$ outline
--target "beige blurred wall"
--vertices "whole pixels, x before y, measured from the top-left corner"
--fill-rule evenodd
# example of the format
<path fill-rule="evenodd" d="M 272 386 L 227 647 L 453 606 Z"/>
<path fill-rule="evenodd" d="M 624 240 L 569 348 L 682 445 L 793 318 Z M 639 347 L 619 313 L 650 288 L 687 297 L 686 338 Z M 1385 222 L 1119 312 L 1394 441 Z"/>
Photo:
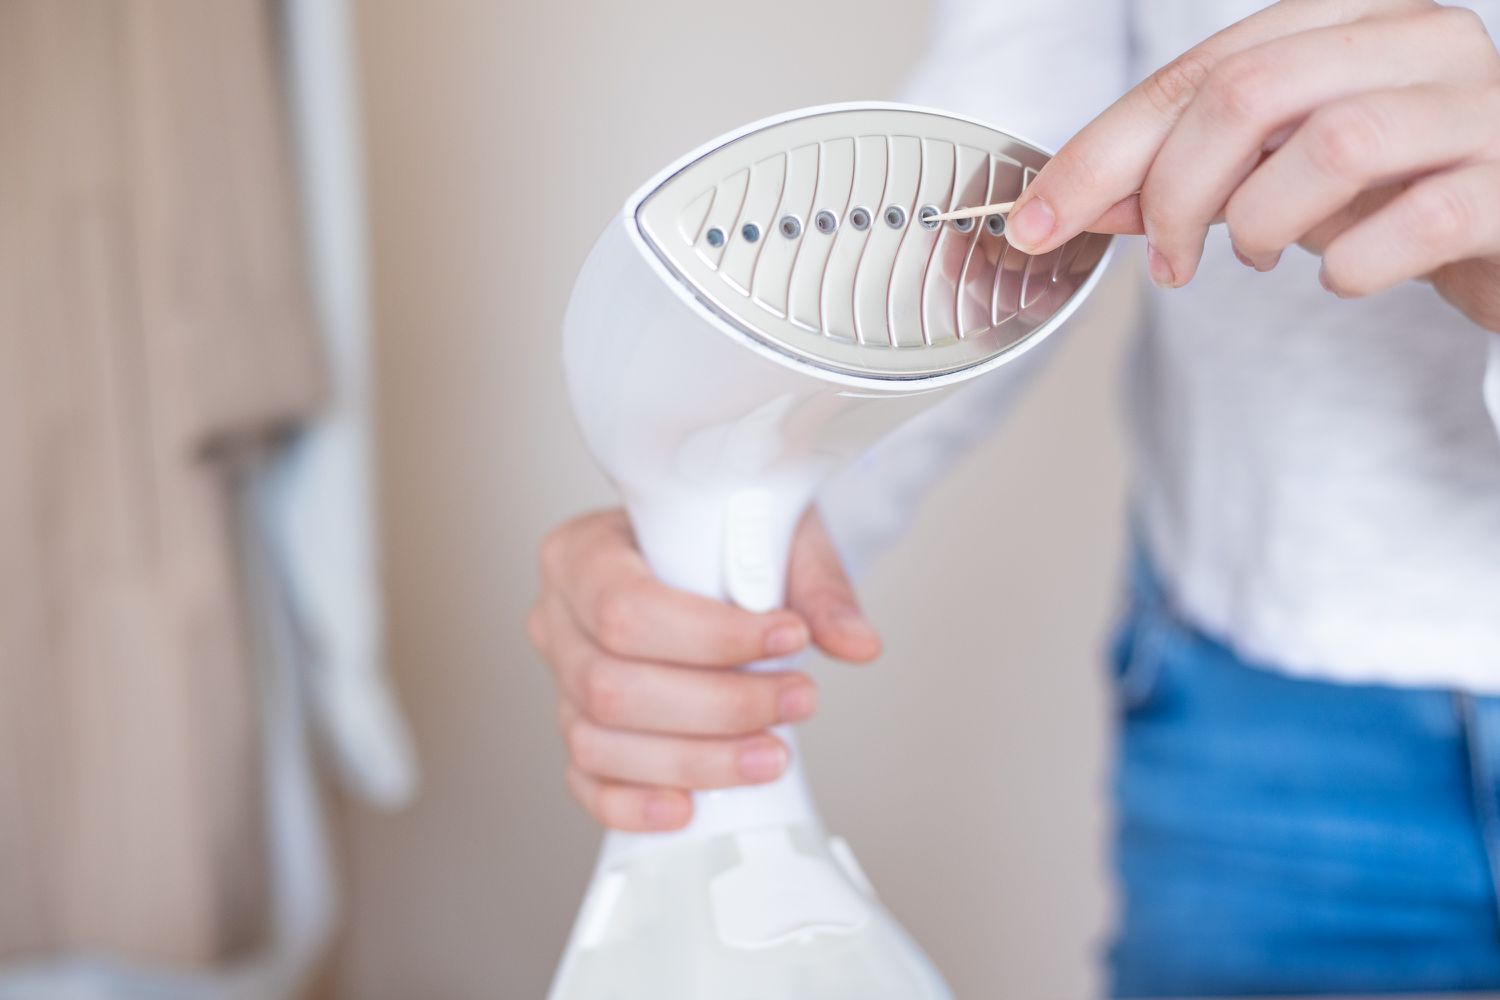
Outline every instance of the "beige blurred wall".
<path fill-rule="evenodd" d="M 426 771 L 421 801 L 400 817 L 348 816 L 349 927 L 335 973 L 339 995 L 356 1000 L 540 1000 L 585 885 L 598 835 L 565 795 L 549 678 L 523 637 L 537 538 L 558 519 L 609 499 L 569 420 L 558 363 L 559 322 L 571 280 L 590 243 L 630 190 L 669 159 L 730 127 L 786 108 L 834 100 L 890 96 L 923 40 L 926 4 L 902 0 L 510 3 L 367 0 L 358 7 L 366 105 L 380 389 L 381 460 L 391 656 Z M 805 752 L 827 820 L 850 839 L 887 901 L 947 973 L 959 997 L 1083 997 L 1097 990 L 1096 952 L 1109 910 L 1103 846 L 1107 700 L 1099 650 L 1112 607 L 1121 537 L 1121 464 L 1113 393 L 1127 283 L 1116 282 L 1018 412 L 934 494 L 909 537 L 872 572 L 863 591 L 889 647 L 873 669 L 822 668 L 824 712 L 806 728 Z"/>

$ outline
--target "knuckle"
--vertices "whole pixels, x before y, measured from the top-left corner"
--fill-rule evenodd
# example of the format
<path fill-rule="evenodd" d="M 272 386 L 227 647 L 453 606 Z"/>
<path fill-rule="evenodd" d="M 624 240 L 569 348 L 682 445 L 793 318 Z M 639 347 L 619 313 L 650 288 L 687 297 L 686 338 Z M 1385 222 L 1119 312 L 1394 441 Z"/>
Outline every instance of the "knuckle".
<path fill-rule="evenodd" d="M 598 799 L 598 818 L 607 826 L 619 829 L 635 829 L 640 827 L 640 820 L 644 806 L 644 794 L 636 789 L 621 785 L 607 784 L 601 789 Z"/>
<path fill-rule="evenodd" d="M 627 825 L 625 821 L 629 811 L 628 801 L 629 791 L 623 787 L 605 784 L 600 786 L 588 804 L 590 812 L 598 822 L 608 827 L 619 828 Z"/>
<path fill-rule="evenodd" d="M 1420 15 L 1436 36 L 1434 44 L 1443 46 L 1446 56 L 1465 68 L 1493 72 L 1497 62 L 1495 44 L 1482 17 L 1469 7 L 1437 5 Z"/>
<path fill-rule="evenodd" d="M 741 733 L 751 732 L 763 728 L 772 721 L 767 692 L 763 684 L 754 683 L 762 679 L 746 675 L 728 677 L 719 697 L 719 709 L 718 714 L 721 728 L 728 732 Z"/>
<path fill-rule="evenodd" d="M 743 667 L 752 662 L 759 656 L 757 638 L 734 631 L 723 631 L 706 640 L 700 650 L 703 661 L 724 669 L 733 669 Z"/>
<path fill-rule="evenodd" d="M 716 787 L 723 784 L 722 777 L 725 768 L 717 753 L 712 752 L 706 748 L 696 748 L 693 750 L 684 752 L 677 758 L 675 770 L 676 783 L 682 787 L 692 789 L 702 789 Z"/>
<path fill-rule="evenodd" d="M 548 633 L 545 616 L 539 602 L 531 608 L 526 617 L 525 626 L 528 639 L 533 648 L 544 655 L 548 644 Z"/>
<path fill-rule="evenodd" d="M 1160 242 L 1163 234 L 1177 230 L 1181 215 L 1176 209 L 1177 204 L 1171 196 L 1170 191 L 1162 191 L 1163 181 L 1155 173 L 1148 175 L 1142 187 L 1139 201 L 1143 225 L 1155 244 Z"/>
<path fill-rule="evenodd" d="M 1173 197 L 1171 191 L 1164 188 L 1166 182 L 1149 176 L 1140 194 L 1142 224 L 1148 238 L 1154 248 L 1170 260 L 1175 274 L 1180 278 L 1186 275 L 1185 267 L 1192 262 L 1190 248 L 1197 223 L 1180 199 Z"/>
<path fill-rule="evenodd" d="M 1254 213 L 1249 211 L 1246 199 L 1243 194 L 1243 186 L 1231 195 L 1224 208 L 1224 223 L 1236 246 L 1244 247 L 1243 238 L 1251 235 Z"/>
<path fill-rule="evenodd" d="M 1211 75 L 1212 69 L 1210 62 L 1200 53 L 1195 50 L 1182 54 L 1150 75 L 1141 90 L 1153 108 L 1164 116 L 1175 117 L 1200 91 Z"/>
<path fill-rule="evenodd" d="M 1308 158 L 1315 169 L 1335 177 L 1356 179 L 1365 175 L 1386 145 L 1388 127 L 1382 117 L 1366 104 L 1344 104 L 1330 107 L 1316 114 L 1309 123 Z"/>
<path fill-rule="evenodd" d="M 1079 143 L 1068 147 L 1059 153 L 1053 160 L 1061 160 L 1066 173 L 1068 184 L 1078 190 L 1094 190 L 1105 184 L 1106 172 L 1104 167 L 1096 158 L 1098 154 Z"/>
<path fill-rule="evenodd" d="M 1404 16 L 1418 14 L 1435 9 L 1438 5 L 1436 0 L 1384 0 L 1384 6 L 1375 10 L 1369 9 L 1370 0 L 1342 0 L 1346 11 L 1339 21 L 1353 21 L 1379 15 L 1383 13 L 1392 16 Z M 1294 3 L 1301 0 L 1289 0 Z"/>
<path fill-rule="evenodd" d="M 629 696 L 627 678 L 606 659 L 598 658 L 588 664 L 584 670 L 581 687 L 584 714 L 593 721 L 606 726 L 621 726 L 626 720 Z"/>
<path fill-rule="evenodd" d="M 709 627 L 703 627 L 695 638 L 695 653 L 704 665 L 729 666 L 742 666 L 761 655 L 761 627 L 755 619 L 734 609 L 734 613 L 726 616 Z"/>
<path fill-rule="evenodd" d="M 1328 0 L 1333 24 L 1347 24 L 1381 18 L 1397 19 L 1420 14 L 1437 6 L 1437 0 Z M 1278 0 L 1278 5 L 1294 5 L 1305 4 L 1309 0 Z"/>
<path fill-rule="evenodd" d="M 617 652 L 626 652 L 634 645 L 640 617 L 641 595 L 639 586 L 626 584 L 606 589 L 601 596 L 596 611 L 596 636 L 605 647 Z"/>
<path fill-rule="evenodd" d="M 1252 208 L 1249 198 L 1243 194 L 1243 188 L 1231 197 L 1225 208 L 1225 224 L 1234 245 L 1243 252 L 1254 254 L 1280 249 L 1274 242 L 1265 220 L 1265 213 Z"/>
<path fill-rule="evenodd" d="M 570 763 L 564 770 L 564 777 L 565 785 L 571 797 L 591 815 L 598 819 L 591 791 L 592 786 L 589 780 Z"/>
<path fill-rule="evenodd" d="M 1438 29 L 1454 38 L 1471 39 L 1481 35 L 1488 41 L 1488 33 L 1483 18 L 1472 9 L 1460 6 L 1434 5 L 1425 14 Z"/>
<path fill-rule="evenodd" d="M 567 546 L 567 534 L 573 522 L 569 522 L 550 531 L 544 536 L 538 547 L 537 562 L 538 573 L 543 580 L 554 580 L 561 574 L 565 557 L 564 552 Z"/>
<path fill-rule="evenodd" d="M 595 773 L 599 771 L 599 763 L 594 728 L 582 719 L 577 719 L 568 724 L 564 730 L 564 740 L 568 755 L 574 766 L 585 773 Z"/>
<path fill-rule="evenodd" d="M 1211 102 L 1210 107 L 1215 117 L 1226 124 L 1235 125 L 1259 120 L 1263 116 L 1270 89 L 1272 68 L 1260 57 L 1252 52 L 1227 58 L 1211 75 L 1203 87 L 1204 96 Z"/>
<path fill-rule="evenodd" d="M 1451 184 L 1432 183 L 1414 189 L 1404 213 L 1406 236 L 1421 250 L 1436 254 L 1449 254 L 1468 245 L 1474 225 L 1475 214 L 1465 195 Z"/>

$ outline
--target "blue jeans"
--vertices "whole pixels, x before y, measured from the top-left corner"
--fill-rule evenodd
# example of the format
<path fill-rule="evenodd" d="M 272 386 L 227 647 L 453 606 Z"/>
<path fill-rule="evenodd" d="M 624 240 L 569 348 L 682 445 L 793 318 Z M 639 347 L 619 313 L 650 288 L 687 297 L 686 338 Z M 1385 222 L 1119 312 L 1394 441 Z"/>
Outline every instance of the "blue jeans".
<path fill-rule="evenodd" d="M 1134 573 L 1132 606 L 1112 651 L 1120 711 L 1115 854 L 1124 899 L 1110 959 L 1113 995 L 1124 997 L 1462 991 L 1500 988 L 1500 701 L 1439 690 L 1356 686 L 1292 679 L 1246 662 L 1175 616 L 1144 563 Z"/>

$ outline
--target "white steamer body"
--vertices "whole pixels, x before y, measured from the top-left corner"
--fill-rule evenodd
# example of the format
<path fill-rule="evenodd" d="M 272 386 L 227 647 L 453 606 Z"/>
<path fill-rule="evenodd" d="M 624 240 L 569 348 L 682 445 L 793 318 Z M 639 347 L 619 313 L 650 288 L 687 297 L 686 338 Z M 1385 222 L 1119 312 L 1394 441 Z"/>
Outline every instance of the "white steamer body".
<path fill-rule="evenodd" d="M 1036 147 L 964 118 L 896 105 L 863 104 L 810 109 L 752 125 L 688 155 L 638 191 L 596 244 L 579 275 L 564 322 L 564 362 L 574 407 L 589 448 L 618 487 L 648 565 L 667 584 L 762 612 L 782 604 L 789 544 L 799 519 L 828 475 L 954 386 L 1033 347 L 1078 305 L 1101 273 L 1109 240 L 1085 235 L 1045 258 L 1029 258 L 1005 244 L 1002 226 L 924 226 L 920 214 L 1014 196 L 1047 157 Z M 550 996 L 555 1000 L 950 1000 L 950 992 L 925 956 L 881 905 L 846 844 L 822 829 L 795 753 L 787 774 L 769 785 L 697 794 L 691 826 L 671 834 L 609 834 Z"/>

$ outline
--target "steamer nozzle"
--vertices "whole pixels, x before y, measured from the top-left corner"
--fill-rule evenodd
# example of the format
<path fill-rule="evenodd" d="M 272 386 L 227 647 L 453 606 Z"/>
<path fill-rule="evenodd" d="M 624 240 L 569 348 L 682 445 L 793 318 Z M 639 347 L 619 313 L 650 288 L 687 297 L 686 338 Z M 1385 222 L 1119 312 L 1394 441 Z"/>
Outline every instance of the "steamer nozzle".
<path fill-rule="evenodd" d="M 945 113 L 893 106 L 859 106 L 799 112 L 718 141 L 636 196 L 634 221 L 651 250 L 708 309 L 767 345 L 834 371 L 882 379 L 919 378 L 973 367 L 1028 342 L 1062 310 L 1094 273 L 1110 238 L 1084 233 L 1048 254 L 1032 258 L 1007 244 L 1003 216 L 1049 156 L 1038 148 L 992 128 Z"/>

